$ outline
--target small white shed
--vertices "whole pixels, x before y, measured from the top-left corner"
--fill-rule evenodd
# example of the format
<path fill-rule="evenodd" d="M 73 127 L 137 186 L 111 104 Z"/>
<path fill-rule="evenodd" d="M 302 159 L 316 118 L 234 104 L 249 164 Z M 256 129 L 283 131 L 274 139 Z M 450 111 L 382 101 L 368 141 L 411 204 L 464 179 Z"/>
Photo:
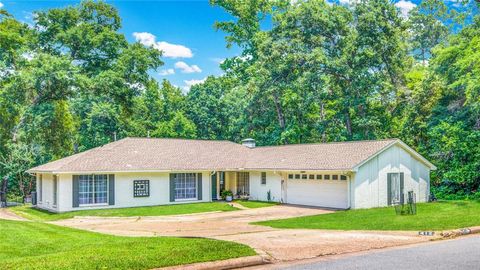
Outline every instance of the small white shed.
<path fill-rule="evenodd" d="M 429 200 L 430 186 L 430 171 L 436 169 L 436 167 L 400 140 L 396 142 L 372 156 L 355 167 L 353 172 L 350 190 L 351 194 L 351 208 L 364 208 L 381 207 L 390 205 L 401 200 L 401 194 L 406 194 L 410 191 L 414 192 L 417 202 L 426 202 Z"/>

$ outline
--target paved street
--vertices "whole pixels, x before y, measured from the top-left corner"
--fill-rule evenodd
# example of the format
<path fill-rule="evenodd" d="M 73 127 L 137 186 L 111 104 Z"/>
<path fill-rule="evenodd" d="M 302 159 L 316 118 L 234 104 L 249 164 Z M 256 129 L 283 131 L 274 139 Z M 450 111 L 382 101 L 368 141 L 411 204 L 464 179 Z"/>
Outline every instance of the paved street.
<path fill-rule="evenodd" d="M 340 259 L 328 260 L 301 265 L 288 266 L 275 268 L 275 269 L 294 270 L 306 270 L 313 269 L 317 270 L 326 269 L 332 270 L 339 269 L 373 270 L 377 269 L 414 270 L 418 269 L 427 270 L 464 270 L 480 269 L 480 236 L 472 236 L 453 240 L 436 242 L 405 248 L 398 248 L 372 253 L 345 257 Z"/>

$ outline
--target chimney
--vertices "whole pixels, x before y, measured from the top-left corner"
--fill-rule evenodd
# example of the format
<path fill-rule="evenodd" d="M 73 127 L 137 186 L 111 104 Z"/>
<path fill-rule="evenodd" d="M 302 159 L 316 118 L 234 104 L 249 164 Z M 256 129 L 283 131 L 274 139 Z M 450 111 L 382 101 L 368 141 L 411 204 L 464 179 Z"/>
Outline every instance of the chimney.
<path fill-rule="evenodd" d="M 255 140 L 251 138 L 246 138 L 248 139 L 245 139 L 241 141 L 242 145 L 247 147 L 250 148 L 255 148 L 256 144 Z"/>

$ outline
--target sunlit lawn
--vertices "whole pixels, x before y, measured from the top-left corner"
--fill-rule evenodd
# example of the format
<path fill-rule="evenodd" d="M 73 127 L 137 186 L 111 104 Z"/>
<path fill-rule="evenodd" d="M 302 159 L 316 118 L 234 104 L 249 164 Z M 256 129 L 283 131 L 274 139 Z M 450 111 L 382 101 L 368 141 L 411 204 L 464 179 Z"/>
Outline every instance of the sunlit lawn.
<path fill-rule="evenodd" d="M 424 203 L 417 204 L 417 215 L 406 216 L 396 215 L 394 207 L 355 210 L 339 211 L 334 213 L 278 220 L 259 222 L 256 224 L 280 228 L 297 228 L 320 229 L 351 230 L 439 230 L 461 228 L 480 225 L 480 201 L 440 201 L 442 202 Z"/>
<path fill-rule="evenodd" d="M 175 215 L 206 212 L 221 211 L 233 211 L 238 209 L 233 207 L 226 203 L 218 202 L 212 202 L 208 203 L 197 203 L 185 204 L 167 205 L 142 207 L 122 208 L 116 208 L 92 210 L 84 210 L 61 213 L 53 213 L 28 206 L 21 206 L 9 208 L 15 213 L 31 220 L 40 221 L 51 221 L 71 218 L 75 216 L 90 216 L 117 217 L 140 216 L 152 216 Z"/>
<path fill-rule="evenodd" d="M 195 238 L 149 237 L 120 237 L 84 231 L 37 222 L 14 221 L 0 220 L 0 269 L 146 269 L 199 262 L 219 260 L 254 255 L 256 254 L 250 247 L 236 243 L 209 239 Z"/>

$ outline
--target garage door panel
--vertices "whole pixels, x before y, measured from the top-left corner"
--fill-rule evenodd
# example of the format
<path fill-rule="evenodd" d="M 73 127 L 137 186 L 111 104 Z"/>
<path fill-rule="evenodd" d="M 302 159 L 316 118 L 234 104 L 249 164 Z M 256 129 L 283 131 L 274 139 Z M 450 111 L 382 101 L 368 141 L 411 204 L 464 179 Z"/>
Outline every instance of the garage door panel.
<path fill-rule="evenodd" d="M 317 206 L 337 208 L 348 208 L 348 187 L 346 181 L 340 181 L 304 180 L 295 180 L 287 182 L 287 203 L 293 204 Z"/>

